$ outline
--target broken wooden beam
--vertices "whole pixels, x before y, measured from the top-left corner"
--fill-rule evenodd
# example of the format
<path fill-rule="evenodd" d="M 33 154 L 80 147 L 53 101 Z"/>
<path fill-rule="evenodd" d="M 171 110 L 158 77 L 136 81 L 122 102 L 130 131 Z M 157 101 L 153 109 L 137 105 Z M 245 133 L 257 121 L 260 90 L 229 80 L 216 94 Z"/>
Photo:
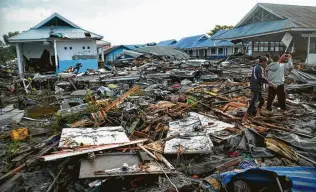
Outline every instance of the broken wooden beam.
<path fill-rule="evenodd" d="M 98 146 L 92 146 L 84 148 L 75 149 L 71 151 L 61 151 L 54 154 L 47 155 L 43 156 L 40 157 L 40 160 L 45 161 L 50 161 L 68 157 L 70 157 L 85 154 L 98 151 L 116 148 L 120 148 L 119 147 L 131 145 L 145 142 L 148 139 L 141 139 L 133 141 L 119 144 L 104 145 Z"/>

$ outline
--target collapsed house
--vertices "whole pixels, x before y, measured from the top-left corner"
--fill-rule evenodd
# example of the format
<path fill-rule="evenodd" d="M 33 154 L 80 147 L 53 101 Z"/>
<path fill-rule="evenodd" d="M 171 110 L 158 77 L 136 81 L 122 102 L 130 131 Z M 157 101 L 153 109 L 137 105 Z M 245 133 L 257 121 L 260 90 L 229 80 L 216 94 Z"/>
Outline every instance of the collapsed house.
<path fill-rule="evenodd" d="M 248 54 L 254 56 L 260 56 L 268 53 L 273 54 L 283 54 L 285 51 L 294 52 L 296 57 L 300 57 L 309 64 L 316 64 L 316 22 L 314 18 L 316 17 L 316 7 L 278 4 L 258 3 L 234 28 L 216 37 L 215 40 L 227 40 L 235 42 L 240 42 L 247 47 Z"/>
<path fill-rule="evenodd" d="M 83 29 L 77 25 L 58 14 L 55 13 L 30 29 L 8 39 L 9 43 L 15 44 L 16 46 L 18 65 L 20 74 L 29 71 L 31 67 L 34 72 L 48 73 L 46 72 L 58 73 L 68 69 L 69 67 L 73 67 L 80 63 L 81 65 L 80 72 L 85 71 L 88 69 L 98 70 L 98 50 L 96 41 L 102 39 L 102 36 Z M 99 47 L 99 51 L 103 51 L 103 47 Z"/>

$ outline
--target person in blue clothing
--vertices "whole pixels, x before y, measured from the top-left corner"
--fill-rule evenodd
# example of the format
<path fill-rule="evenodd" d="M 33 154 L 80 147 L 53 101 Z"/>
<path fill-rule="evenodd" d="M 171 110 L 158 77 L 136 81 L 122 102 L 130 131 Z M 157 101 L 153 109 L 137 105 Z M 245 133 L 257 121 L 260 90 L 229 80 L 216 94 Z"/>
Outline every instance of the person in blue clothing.
<path fill-rule="evenodd" d="M 263 88 L 263 84 L 268 84 L 273 87 L 276 88 L 275 84 L 269 82 L 267 78 L 265 76 L 265 68 L 267 67 L 268 59 L 267 57 L 263 56 L 259 58 L 259 63 L 253 66 L 250 84 L 250 88 L 252 93 L 252 98 L 249 104 L 249 105 L 248 109 L 243 118 L 242 121 L 244 121 L 248 120 L 249 115 L 253 115 L 256 114 L 256 116 L 260 116 L 261 109 L 264 104 L 264 99 L 262 95 Z M 256 109 L 256 104 L 258 100 L 259 102 L 258 109 Z"/>

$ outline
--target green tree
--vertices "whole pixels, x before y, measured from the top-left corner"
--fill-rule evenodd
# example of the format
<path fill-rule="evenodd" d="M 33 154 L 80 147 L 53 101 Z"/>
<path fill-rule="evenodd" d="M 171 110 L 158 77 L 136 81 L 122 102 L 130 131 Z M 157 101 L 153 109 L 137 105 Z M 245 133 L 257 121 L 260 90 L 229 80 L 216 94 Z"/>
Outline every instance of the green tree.
<path fill-rule="evenodd" d="M 9 42 L 8 43 L 8 38 L 9 38 L 18 34 L 20 33 L 17 31 L 14 32 L 9 32 L 8 34 L 4 34 L 3 37 L 5 43 L 8 44 Z"/>
<path fill-rule="evenodd" d="M 215 25 L 215 26 L 209 33 L 208 31 L 208 35 L 212 36 L 213 35 L 219 31 L 222 30 L 233 29 L 234 27 L 235 26 L 227 25 Z"/>
<path fill-rule="evenodd" d="M 9 32 L 8 34 L 3 35 L 3 38 L 4 42 L 0 40 L 0 63 L 5 63 L 10 60 L 12 60 L 16 58 L 16 50 L 15 45 L 8 45 L 8 38 L 9 38 L 15 35 L 19 34 L 19 32 L 17 31 L 13 32 Z"/>

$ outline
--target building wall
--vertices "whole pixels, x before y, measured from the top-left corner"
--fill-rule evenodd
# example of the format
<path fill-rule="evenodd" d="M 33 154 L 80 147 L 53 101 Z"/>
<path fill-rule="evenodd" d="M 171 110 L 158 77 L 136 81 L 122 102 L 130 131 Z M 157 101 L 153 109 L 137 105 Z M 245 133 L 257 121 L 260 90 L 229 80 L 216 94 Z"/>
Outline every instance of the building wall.
<path fill-rule="evenodd" d="M 79 72 L 84 72 L 88 69 L 92 69 L 97 70 L 98 68 L 97 49 L 96 40 L 78 40 L 74 41 L 56 41 L 58 60 L 59 58 L 59 63 L 57 68 L 57 72 L 61 72 L 67 69 L 71 66 L 76 67 L 74 66 L 78 63 L 82 63 L 82 67 L 80 68 Z"/>
<path fill-rule="evenodd" d="M 27 59 L 34 58 L 40 58 L 42 54 L 44 49 L 48 50 L 49 51 L 51 55 L 55 55 L 54 53 L 54 49 L 53 44 L 51 44 L 47 45 L 42 42 L 31 42 L 29 43 L 22 43 L 21 46 L 22 53 Z"/>
<path fill-rule="evenodd" d="M 105 58 L 105 60 L 109 62 L 113 62 L 119 55 L 121 55 L 124 50 L 128 50 L 128 49 L 121 47 L 118 48 L 112 51 L 105 55 L 106 60 Z"/>
<path fill-rule="evenodd" d="M 226 55 L 232 55 L 234 50 L 233 51 L 233 47 L 227 47 L 227 51 Z"/>
<path fill-rule="evenodd" d="M 280 55 L 284 54 L 285 50 L 285 47 L 283 50 L 277 51 L 272 51 L 270 50 L 271 44 L 271 42 L 281 42 L 282 39 L 285 33 L 280 33 L 272 35 L 267 35 L 250 39 L 247 40 L 252 42 L 250 49 L 252 50 L 251 52 L 253 57 L 264 56 L 262 55 L 268 54 L 272 55 L 276 54 Z M 294 45 L 295 51 L 295 56 L 300 58 L 304 60 L 307 56 L 307 38 L 303 38 L 301 34 L 303 34 L 300 32 L 290 32 L 293 37 L 293 39 L 288 50 L 290 53 L 292 48 Z M 255 51 L 254 44 L 256 42 L 269 42 L 269 47 L 268 51 Z M 248 48 L 249 50 L 249 45 Z"/>

